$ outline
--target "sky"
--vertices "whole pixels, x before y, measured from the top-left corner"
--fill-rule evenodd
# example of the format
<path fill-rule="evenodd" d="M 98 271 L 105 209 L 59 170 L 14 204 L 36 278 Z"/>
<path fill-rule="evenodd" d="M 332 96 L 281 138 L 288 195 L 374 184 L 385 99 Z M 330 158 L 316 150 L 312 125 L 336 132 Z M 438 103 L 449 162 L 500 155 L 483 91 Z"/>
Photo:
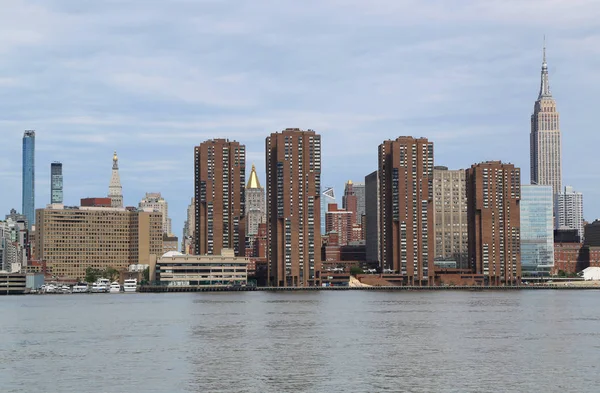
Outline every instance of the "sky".
<path fill-rule="evenodd" d="M 600 83 L 600 1 L 594 0 L 303 0 L 102 0 L 0 0 L 0 216 L 21 207 L 21 141 L 24 130 L 36 129 L 36 208 L 44 207 L 50 200 L 50 162 L 63 162 L 65 205 L 79 205 L 79 198 L 107 195 L 114 150 L 118 152 L 125 205 L 137 205 L 146 192 L 161 192 L 169 204 L 174 233 L 180 237 L 194 185 L 193 147 L 210 138 L 228 138 L 246 144 L 248 173 L 253 162 L 264 183 L 264 146 L 267 135 L 289 127 L 315 130 L 322 135 L 322 185 L 334 187 L 339 198 L 346 180 L 360 181 L 377 167 L 377 147 L 382 141 L 404 135 L 428 138 L 434 142 L 435 164 L 457 169 L 485 160 L 509 161 L 522 169 L 523 182 L 529 182 L 529 145 L 530 117 L 539 91 L 543 38 L 546 34 L 550 84 L 561 117 L 563 182 L 584 193 L 585 219 L 600 218 L 600 175 L 596 158 L 600 140 L 596 115 Z"/>

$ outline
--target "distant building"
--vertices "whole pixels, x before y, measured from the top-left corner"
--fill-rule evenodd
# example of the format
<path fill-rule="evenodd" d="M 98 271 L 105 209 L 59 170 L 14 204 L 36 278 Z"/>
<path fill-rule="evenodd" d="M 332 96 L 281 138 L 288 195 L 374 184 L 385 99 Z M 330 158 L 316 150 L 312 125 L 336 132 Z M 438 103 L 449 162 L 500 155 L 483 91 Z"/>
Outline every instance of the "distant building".
<path fill-rule="evenodd" d="M 112 207 L 112 200 L 109 198 L 85 198 L 81 199 L 80 204 L 83 207 Z"/>
<path fill-rule="evenodd" d="M 35 222 L 35 131 L 31 130 L 26 130 L 23 137 L 22 156 L 22 211 L 27 220 L 28 229 L 31 229 Z"/>
<path fill-rule="evenodd" d="M 63 180 L 62 163 L 58 162 L 51 163 L 51 204 L 63 204 Z"/>
<path fill-rule="evenodd" d="M 319 209 L 321 202 L 321 136 L 311 130 L 305 131 L 298 129 L 286 129 L 281 132 L 272 133 L 266 140 L 267 202 L 268 246 L 268 274 L 270 285 L 279 287 L 300 286 L 319 286 L 321 266 L 321 216 Z"/>
<path fill-rule="evenodd" d="M 554 264 L 553 196 L 552 186 L 526 185 L 521 185 L 520 214 L 520 230 L 521 260 L 522 272 L 550 272 Z"/>
<path fill-rule="evenodd" d="M 499 161 L 488 161 L 473 165 L 466 171 L 467 203 L 467 216 L 469 236 L 469 263 L 475 274 L 483 274 L 487 283 L 491 285 L 510 284 L 519 283 L 521 276 L 520 231 L 520 170 L 511 164 L 506 164 Z"/>
<path fill-rule="evenodd" d="M 171 220 L 168 215 L 168 204 L 166 200 L 162 197 L 161 193 L 146 193 L 144 198 L 139 202 L 139 208 L 146 210 L 160 212 L 162 215 L 162 227 L 163 233 L 167 234 L 171 234 Z"/>
<path fill-rule="evenodd" d="M 224 139 L 215 139 L 206 141 L 195 147 L 195 232 L 195 255 L 220 255 L 222 249 L 233 249 L 236 255 L 241 256 L 245 255 L 245 161 L 246 157 L 245 146 L 236 141 L 231 141 Z"/>
<path fill-rule="evenodd" d="M 182 252 L 185 254 L 193 254 L 195 246 L 194 245 L 195 214 L 195 198 L 192 198 L 190 204 L 187 209 L 187 218 L 184 224 L 183 234 L 182 241 Z"/>
<path fill-rule="evenodd" d="M 133 264 L 147 264 L 150 254 L 161 254 L 163 247 L 162 218 L 160 213 L 152 212 L 145 212 L 134 209 L 103 207 L 82 207 L 66 208 L 61 205 L 52 205 L 46 209 L 37 209 L 36 242 L 37 258 L 45 263 L 50 274 L 65 280 L 80 280 L 84 278 L 87 267 L 103 269 L 110 267 L 117 269 L 124 269 Z"/>
<path fill-rule="evenodd" d="M 154 254 L 150 260 L 150 281 L 156 281 L 162 285 L 175 286 L 219 286 L 246 285 L 247 281 L 247 272 L 248 258 L 242 257 L 236 257 L 234 250 L 221 248 L 221 255 L 187 255 L 176 252 L 169 252 L 158 258 Z"/>
<path fill-rule="evenodd" d="M 325 188 L 320 197 L 320 219 L 321 217 L 320 223 L 321 227 L 320 230 L 321 234 L 327 233 L 326 232 L 325 224 L 326 226 L 326 220 L 325 216 L 328 208 L 328 205 L 332 203 L 336 203 L 334 187 L 325 187 Z"/>
<path fill-rule="evenodd" d="M 178 237 L 173 234 L 171 234 L 163 233 L 163 250 L 162 248 L 163 254 L 164 254 L 171 251 L 177 251 L 178 249 Z"/>
<path fill-rule="evenodd" d="M 123 199 L 122 188 L 119 175 L 118 156 L 115 150 L 113 157 L 113 161 L 111 181 L 110 180 L 108 196 L 111 200 L 111 207 L 119 208 L 123 208 Z"/>
<path fill-rule="evenodd" d="M 350 212 L 352 216 L 352 224 L 360 223 L 360 216 L 357 216 L 357 205 L 358 201 L 354 191 L 353 183 L 350 179 L 345 185 L 344 194 L 342 198 L 342 208 L 346 211 Z M 328 207 L 328 211 L 330 211 L 329 207 L 331 206 L 331 202 Z"/>
<path fill-rule="evenodd" d="M 363 230 L 365 234 L 366 246 L 366 258 L 367 262 L 380 262 L 380 237 L 379 233 L 380 227 L 379 218 L 380 220 L 379 209 L 379 191 L 378 172 L 374 171 L 365 177 L 365 227 Z"/>
<path fill-rule="evenodd" d="M 583 212 L 583 197 L 582 193 L 574 191 L 573 187 L 566 186 L 563 192 L 556 194 L 554 198 L 555 229 L 576 229 L 581 239 L 584 239 Z"/>
<path fill-rule="evenodd" d="M 364 182 L 353 182 L 353 190 L 356 197 L 357 202 L 356 217 L 356 223 L 362 225 L 362 218 L 366 213 L 366 190 Z"/>
<path fill-rule="evenodd" d="M 584 228 L 584 245 L 589 246 L 600 247 L 600 220 L 596 220 L 591 223 L 586 224 Z"/>
<path fill-rule="evenodd" d="M 9 217 L 4 221 L 0 221 L 0 270 L 8 272 L 19 272 L 23 266 L 27 265 L 27 251 L 26 253 L 27 240 L 26 233 L 27 235 L 26 220 L 16 221 Z"/>
<path fill-rule="evenodd" d="M 540 89 L 537 101 L 535 102 L 534 111 L 531 117 L 530 152 L 530 164 L 531 184 L 536 185 L 549 185 L 553 187 L 553 194 L 560 194 L 562 186 L 561 163 L 561 137 L 559 121 L 559 114 L 556 107 L 556 103 L 551 93 L 549 83 L 548 69 L 546 61 L 546 49 L 544 45 Z"/>
<path fill-rule="evenodd" d="M 393 140 L 388 140 L 379 145 L 379 152 L 380 228 L 381 263 L 383 269 L 389 269 L 404 276 L 404 281 L 409 285 L 431 284 L 435 274 L 434 263 L 433 192 L 433 168 L 434 164 L 433 143 L 424 138 L 416 138 L 403 136 Z"/>
<path fill-rule="evenodd" d="M 245 190 L 246 222 L 247 223 L 246 236 L 251 237 L 258 233 L 258 227 L 260 223 L 266 223 L 266 212 L 265 191 L 263 187 L 261 187 L 256 170 L 254 165 L 252 165 L 251 173 Z"/>
<path fill-rule="evenodd" d="M 353 238 L 353 221 L 354 215 L 351 211 L 347 211 L 344 209 L 339 209 L 337 204 L 333 203 L 328 205 L 328 210 L 326 214 L 326 233 L 336 232 L 339 238 L 338 245 L 347 245 Z"/>
<path fill-rule="evenodd" d="M 433 172 L 434 176 L 433 185 L 434 211 L 435 249 L 434 257 L 436 261 L 454 261 L 458 268 L 468 268 L 468 242 L 467 209 L 465 174 L 465 170 L 450 170 L 443 166 L 435 166 Z"/>

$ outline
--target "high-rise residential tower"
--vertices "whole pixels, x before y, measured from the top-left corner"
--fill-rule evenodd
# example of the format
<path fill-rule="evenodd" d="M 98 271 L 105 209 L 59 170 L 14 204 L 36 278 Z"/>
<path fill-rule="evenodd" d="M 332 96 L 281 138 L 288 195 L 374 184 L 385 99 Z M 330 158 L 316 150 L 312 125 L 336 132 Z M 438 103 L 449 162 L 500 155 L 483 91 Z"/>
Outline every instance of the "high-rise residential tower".
<path fill-rule="evenodd" d="M 468 268 L 467 248 L 468 249 L 467 209 L 465 175 L 465 170 L 449 170 L 444 166 L 435 166 L 434 171 L 434 181 L 433 185 L 434 199 L 435 254 L 435 260 L 454 260 L 459 268 Z"/>
<path fill-rule="evenodd" d="M 160 212 L 162 215 L 162 229 L 164 234 L 172 234 L 171 229 L 171 220 L 168 215 L 168 204 L 166 200 L 162 197 L 161 193 L 146 193 L 144 198 L 139 202 L 139 208 L 147 210 Z"/>
<path fill-rule="evenodd" d="M 195 255 L 221 255 L 222 249 L 233 249 L 236 256 L 245 256 L 245 250 L 245 146 L 236 141 L 230 141 L 226 139 L 215 139 L 206 141 L 195 147 Z"/>
<path fill-rule="evenodd" d="M 122 188 L 119 173 L 118 158 L 116 150 L 113 155 L 113 159 L 112 174 L 109 186 L 108 198 L 111 198 L 111 207 L 123 207 L 123 199 Z"/>
<path fill-rule="evenodd" d="M 555 229 L 572 229 L 577 230 L 580 239 L 584 239 L 583 197 L 582 193 L 576 191 L 570 186 L 566 186 L 563 191 L 555 195 L 554 203 L 555 225 Z"/>
<path fill-rule="evenodd" d="M 384 141 L 379 147 L 380 229 L 381 262 L 383 268 L 392 270 L 396 273 L 405 276 L 405 283 L 412 285 L 430 284 L 434 276 L 434 246 L 433 227 L 433 143 L 424 138 L 402 136 L 394 140 Z"/>
<path fill-rule="evenodd" d="M 485 280 L 489 285 L 512 284 L 520 282 L 521 272 L 520 235 L 520 170 L 511 164 L 506 164 L 499 161 L 490 161 L 472 165 L 466 172 L 467 213 L 468 227 L 468 250 L 469 264 L 475 273 L 484 275 Z"/>
<path fill-rule="evenodd" d="M 260 223 L 266 222 L 266 217 L 265 190 L 260 184 L 254 164 L 252 166 L 251 173 L 246 188 L 246 221 L 247 225 L 246 232 L 246 236 L 250 237 L 256 235 L 258 232 L 258 227 Z"/>
<path fill-rule="evenodd" d="M 544 44 L 541 77 L 541 83 L 538 98 L 534 106 L 534 111 L 531 117 L 530 152 L 530 162 L 531 184 L 538 185 L 549 185 L 553 187 L 553 193 L 557 194 L 561 192 L 562 185 L 561 172 L 561 138 L 559 120 L 559 114 L 556 107 L 556 103 L 551 93 L 549 84 L 548 67 L 546 61 L 546 50 Z"/>
<path fill-rule="evenodd" d="M 520 229 L 521 261 L 522 271 L 535 272 L 550 272 L 554 265 L 554 233 L 553 210 L 553 191 L 552 186 L 526 185 L 521 185 L 520 214 Z"/>
<path fill-rule="evenodd" d="M 27 219 L 28 230 L 35 224 L 35 130 L 26 130 L 23 137 L 22 156 L 22 211 Z"/>
<path fill-rule="evenodd" d="M 58 162 L 53 162 L 55 163 L 51 163 L 51 204 L 63 204 L 63 182 L 62 163 Z"/>
<path fill-rule="evenodd" d="M 275 133 L 266 138 L 267 206 L 268 241 L 268 275 L 271 286 L 305 286 L 320 285 L 321 257 L 321 217 L 319 209 L 321 204 L 321 137 L 312 130 L 304 131 L 294 128 Z"/>

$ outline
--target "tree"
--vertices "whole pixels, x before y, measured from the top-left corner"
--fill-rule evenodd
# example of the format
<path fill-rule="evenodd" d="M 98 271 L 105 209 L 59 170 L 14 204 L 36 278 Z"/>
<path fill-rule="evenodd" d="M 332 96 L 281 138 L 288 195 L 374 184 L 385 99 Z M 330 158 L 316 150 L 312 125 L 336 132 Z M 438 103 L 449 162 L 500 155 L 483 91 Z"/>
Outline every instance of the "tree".
<path fill-rule="evenodd" d="M 101 274 L 101 273 L 98 269 L 90 267 L 87 267 L 85 273 L 85 281 L 89 283 L 93 283 L 94 282 L 98 279 Z"/>
<path fill-rule="evenodd" d="M 358 266 L 352 266 L 350 269 L 350 273 L 352 276 L 356 276 L 360 274 L 364 274 L 364 271 Z"/>
<path fill-rule="evenodd" d="M 104 272 L 104 276 L 110 280 L 112 283 L 112 281 L 116 281 L 119 277 L 120 275 L 119 271 L 115 269 L 112 267 L 107 267 Z"/>

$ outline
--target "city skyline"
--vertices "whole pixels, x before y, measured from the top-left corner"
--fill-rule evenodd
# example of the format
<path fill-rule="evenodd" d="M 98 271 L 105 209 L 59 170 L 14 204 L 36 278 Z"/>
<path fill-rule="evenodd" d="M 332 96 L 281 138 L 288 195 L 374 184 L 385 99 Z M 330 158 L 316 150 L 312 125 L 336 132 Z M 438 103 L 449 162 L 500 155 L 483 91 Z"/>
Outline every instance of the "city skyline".
<path fill-rule="evenodd" d="M 170 204 L 174 233 L 180 233 L 193 192 L 193 146 L 208 138 L 225 137 L 247 144 L 247 165 L 255 163 L 260 181 L 264 182 L 264 136 L 288 127 L 312 128 L 323 137 L 323 185 L 333 185 L 340 195 L 346 180 L 360 181 L 377 167 L 376 148 L 381 141 L 403 135 L 423 136 L 436 143 L 436 163 L 453 169 L 466 168 L 475 162 L 500 159 L 522 168 L 524 181 L 529 179 L 529 117 L 539 89 L 539 68 L 542 57 L 542 35 L 546 33 L 552 91 L 560 104 L 563 151 L 563 185 L 571 185 L 586 196 L 585 216 L 589 221 L 600 215 L 599 192 L 592 162 L 597 137 L 590 130 L 593 97 L 600 84 L 594 76 L 596 37 L 585 31 L 597 23 L 591 16 L 600 6 L 592 2 L 576 6 L 557 3 L 540 7 L 516 3 L 509 14 L 497 4 L 476 5 L 477 14 L 443 5 L 438 11 L 417 3 L 407 14 L 394 2 L 383 1 L 367 12 L 358 4 L 338 9 L 326 1 L 307 14 L 286 2 L 273 6 L 262 16 L 242 6 L 215 5 L 209 18 L 201 5 L 162 8 L 159 4 L 145 11 L 145 22 L 131 25 L 130 30 L 118 29 L 129 25 L 126 20 L 110 21 L 103 15 L 90 16 L 88 4 L 77 10 L 45 4 L 33 16 L 18 5 L 10 6 L 10 20 L 3 20 L 0 29 L 8 38 L 1 61 L 0 98 L 6 107 L 1 129 L 8 152 L 0 160 L 0 180 L 11 189 L 0 196 L 0 210 L 20 209 L 19 139 L 24 129 L 36 129 L 36 209 L 44 206 L 49 198 L 49 162 L 63 161 L 66 180 L 65 204 L 76 205 L 81 197 L 106 195 L 107 157 L 115 149 L 123 160 L 120 171 L 126 205 L 135 206 L 147 191 L 161 191 Z M 167 11 L 178 15 L 178 27 L 165 22 Z M 123 48 L 105 47 L 106 39 L 128 43 Z M 38 74 L 35 64 L 47 58 L 47 73 Z M 287 27 L 297 24 L 317 27 L 303 33 Z M 191 21 L 194 15 L 208 18 L 202 28 Z M 60 48 L 59 43 L 70 46 L 68 53 L 58 50 L 48 54 L 48 48 Z M 590 137 L 587 146 L 578 146 L 576 136 Z M 475 23 L 477 27 L 456 27 L 456 20 Z M 82 34 L 71 34 L 84 22 L 90 27 Z M 181 46 L 173 46 L 159 36 L 174 38 Z M 133 2 L 124 2 L 114 8 L 126 11 Z M 437 29 L 428 29 L 430 18 L 435 18 Z M 405 34 L 408 26 L 423 34 Z M 266 18 L 278 20 L 275 24 L 259 23 Z M 560 17 L 560 27 L 547 22 Z M 273 57 L 287 60 L 273 66 Z"/>

